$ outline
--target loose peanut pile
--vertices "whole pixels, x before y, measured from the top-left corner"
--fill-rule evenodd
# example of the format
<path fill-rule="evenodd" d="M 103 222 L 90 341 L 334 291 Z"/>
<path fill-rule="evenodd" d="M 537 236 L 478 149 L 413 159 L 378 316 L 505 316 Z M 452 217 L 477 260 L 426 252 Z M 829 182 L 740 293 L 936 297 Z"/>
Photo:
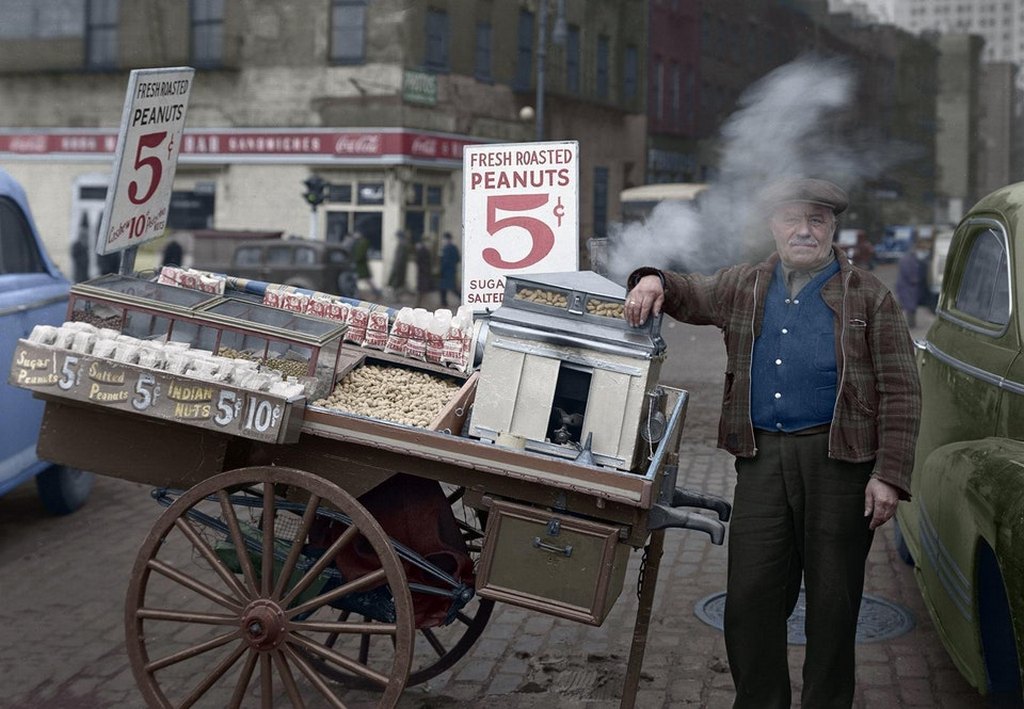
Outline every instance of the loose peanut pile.
<path fill-rule="evenodd" d="M 525 288 L 517 290 L 514 298 L 545 305 L 563 308 L 567 306 L 567 296 L 563 293 L 541 289 L 534 289 Z"/>
<path fill-rule="evenodd" d="M 238 359 L 245 359 L 251 361 L 258 362 L 262 365 L 279 371 L 286 376 L 302 377 L 308 375 L 308 363 L 299 360 L 279 358 L 270 358 L 262 360 L 252 353 L 243 351 L 228 347 L 223 347 L 217 352 L 220 356 Z"/>
<path fill-rule="evenodd" d="M 459 384 L 423 372 L 371 364 L 355 368 L 338 384 L 330 395 L 323 399 L 317 400 L 314 405 L 408 425 L 426 427 L 448 403 L 460 388 Z"/>
<path fill-rule="evenodd" d="M 263 361 L 264 366 L 280 371 L 286 376 L 302 377 L 308 375 L 309 363 L 297 360 L 280 358 L 269 358 Z"/>
<path fill-rule="evenodd" d="M 258 357 L 251 352 L 241 351 L 234 348 L 226 347 L 221 347 L 217 353 L 220 356 L 236 359 L 244 359 L 256 362 L 260 361 Z"/>
<path fill-rule="evenodd" d="M 109 328 L 119 330 L 123 327 L 123 321 L 121 317 L 116 315 L 106 317 L 102 317 L 92 312 L 86 311 L 73 311 L 71 317 L 72 322 L 86 322 L 93 325 L 98 328 Z"/>
<path fill-rule="evenodd" d="M 623 317 L 623 304 L 618 302 L 600 300 L 588 298 L 586 305 L 586 310 L 589 314 L 593 314 L 606 317 L 619 318 Z"/>

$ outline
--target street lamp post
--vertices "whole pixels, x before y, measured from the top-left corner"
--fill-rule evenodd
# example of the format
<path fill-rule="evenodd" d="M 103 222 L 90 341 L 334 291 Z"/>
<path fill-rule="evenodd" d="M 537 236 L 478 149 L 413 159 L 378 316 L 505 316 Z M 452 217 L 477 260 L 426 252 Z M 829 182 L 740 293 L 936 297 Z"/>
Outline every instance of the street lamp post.
<path fill-rule="evenodd" d="M 538 4 L 538 37 L 536 53 L 536 64 L 537 70 L 536 83 L 535 140 L 539 142 L 544 140 L 546 63 L 547 45 L 547 9 L 549 0 L 540 0 Z M 552 39 L 555 43 L 560 45 L 565 42 L 567 31 L 565 17 L 565 0 L 557 0 L 555 25 L 552 32 Z"/>

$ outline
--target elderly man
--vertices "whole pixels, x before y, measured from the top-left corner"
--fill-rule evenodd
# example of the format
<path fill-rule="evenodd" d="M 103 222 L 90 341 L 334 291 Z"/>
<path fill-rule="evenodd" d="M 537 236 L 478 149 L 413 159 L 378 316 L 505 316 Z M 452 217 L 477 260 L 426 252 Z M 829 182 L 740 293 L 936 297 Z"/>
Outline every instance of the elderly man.
<path fill-rule="evenodd" d="M 785 179 L 766 188 L 762 199 L 777 252 L 761 264 L 731 266 L 711 275 L 669 273 L 645 267 L 630 274 L 625 316 L 633 327 L 662 311 L 682 322 L 717 325 L 723 331 L 728 355 L 718 445 L 736 456 L 737 477 L 730 528 L 725 637 L 736 693 L 735 707 L 789 707 L 791 699 L 787 655 L 787 620 L 798 599 L 802 576 L 806 597 L 806 657 L 803 670 L 803 707 L 850 707 L 855 690 L 854 647 L 866 560 L 875 529 L 893 516 L 899 499 L 908 499 L 920 408 L 920 388 L 909 334 L 900 307 L 888 289 L 874 275 L 853 266 L 831 241 L 848 198 L 838 186 L 822 179 Z"/>

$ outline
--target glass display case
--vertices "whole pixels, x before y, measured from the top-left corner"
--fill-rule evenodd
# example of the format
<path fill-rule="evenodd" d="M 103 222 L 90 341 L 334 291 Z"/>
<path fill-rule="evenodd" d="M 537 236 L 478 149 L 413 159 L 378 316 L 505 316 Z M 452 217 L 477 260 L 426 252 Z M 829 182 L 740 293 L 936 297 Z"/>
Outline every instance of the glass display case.
<path fill-rule="evenodd" d="M 189 289 L 167 285 L 119 274 L 109 274 L 73 286 L 70 292 L 68 321 L 87 322 L 97 327 L 108 328 L 143 339 L 155 339 L 168 336 L 171 321 L 165 316 L 169 313 L 186 314 L 194 312 L 199 307 L 221 298 L 220 296 Z"/>
<path fill-rule="evenodd" d="M 88 323 L 145 341 L 184 343 L 194 351 L 252 361 L 278 371 L 285 377 L 316 378 L 311 396 L 321 397 L 333 387 L 345 324 L 316 318 L 267 306 L 240 298 L 226 297 L 114 274 L 73 286 L 69 303 L 68 320 Z"/>
<path fill-rule="evenodd" d="M 327 393 L 333 385 L 345 324 L 316 318 L 236 298 L 225 298 L 204 306 L 197 316 L 205 327 L 215 327 L 219 332 L 219 338 L 213 350 L 217 355 L 257 361 L 263 366 L 278 370 L 285 376 L 315 377 L 318 383 L 317 394 Z"/>

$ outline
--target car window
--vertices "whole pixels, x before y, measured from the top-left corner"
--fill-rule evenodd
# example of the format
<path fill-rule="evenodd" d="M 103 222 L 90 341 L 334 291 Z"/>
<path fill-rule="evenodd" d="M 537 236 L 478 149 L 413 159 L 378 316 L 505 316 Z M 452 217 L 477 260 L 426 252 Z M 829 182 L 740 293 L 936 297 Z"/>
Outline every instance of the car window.
<path fill-rule="evenodd" d="M 8 198 L 0 198 L 0 274 L 29 273 L 45 272 L 44 262 L 28 222 L 18 205 Z"/>
<path fill-rule="evenodd" d="M 294 262 L 299 265 L 315 265 L 317 262 L 317 254 L 314 249 L 307 247 L 303 247 L 295 249 L 294 258 Z"/>
<path fill-rule="evenodd" d="M 1007 267 L 1007 255 L 1002 236 L 991 228 L 978 232 L 972 241 L 955 300 L 955 308 L 961 312 L 995 325 L 1006 325 L 1009 320 L 1010 294 Z"/>
<path fill-rule="evenodd" d="M 288 246 L 277 246 L 267 248 L 267 265 L 288 265 L 292 263 L 292 255 L 293 249 Z"/>
<path fill-rule="evenodd" d="M 344 264 L 348 259 L 348 255 L 344 249 L 328 249 L 327 254 L 327 262 L 333 264 Z"/>
<path fill-rule="evenodd" d="M 259 266 L 261 261 L 261 251 L 259 247 L 243 247 L 236 250 L 234 257 L 234 266 L 249 267 Z"/>

